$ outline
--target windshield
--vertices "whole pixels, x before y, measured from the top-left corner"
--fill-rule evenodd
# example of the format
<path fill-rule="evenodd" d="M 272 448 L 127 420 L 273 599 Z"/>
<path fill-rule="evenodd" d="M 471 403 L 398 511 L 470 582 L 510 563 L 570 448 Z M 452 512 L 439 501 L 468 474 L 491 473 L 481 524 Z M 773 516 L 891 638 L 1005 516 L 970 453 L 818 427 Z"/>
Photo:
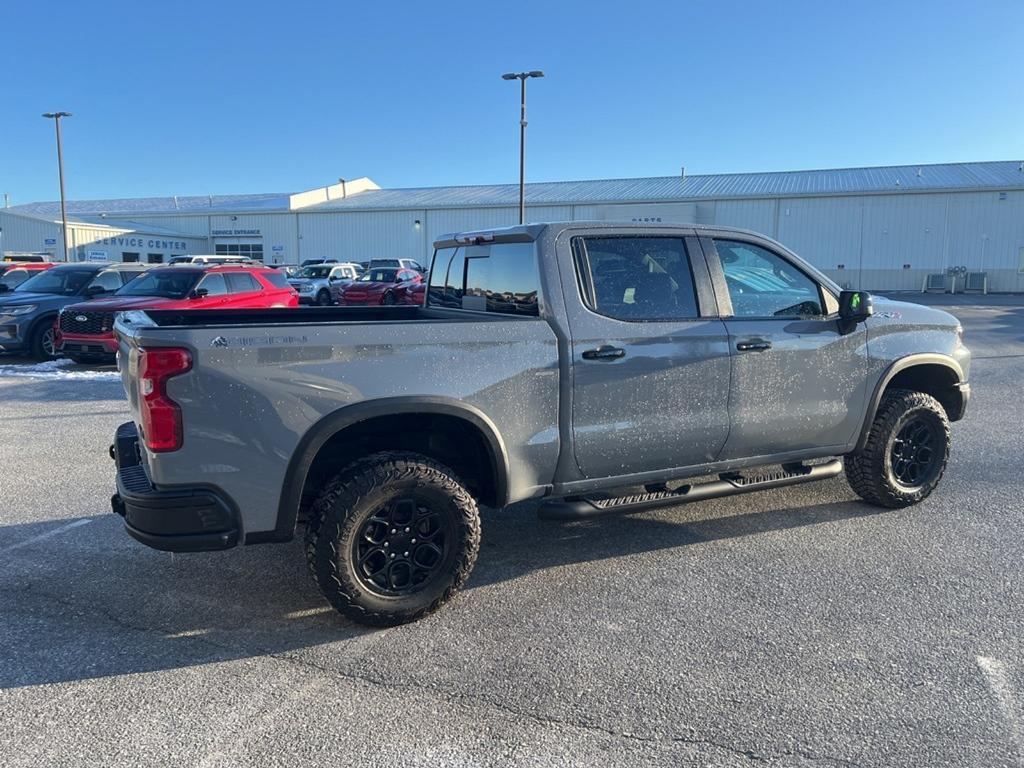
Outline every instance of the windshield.
<path fill-rule="evenodd" d="M 309 266 L 302 269 L 298 272 L 297 277 L 314 279 L 319 278 L 324 278 L 328 276 L 334 265 L 329 266 Z"/>
<path fill-rule="evenodd" d="M 172 299 L 183 299 L 188 295 L 201 273 L 191 270 L 164 270 L 152 271 L 120 288 L 115 293 L 119 296 L 148 296 Z"/>
<path fill-rule="evenodd" d="M 366 282 L 387 282 L 385 283 L 395 282 L 396 274 L 398 270 L 394 269 L 371 269 L 359 278 L 359 281 Z"/>
<path fill-rule="evenodd" d="M 20 284 L 15 290 L 19 292 L 36 293 L 71 296 L 79 294 L 97 274 L 96 270 L 90 269 L 64 269 L 54 268 L 40 273 Z"/>
<path fill-rule="evenodd" d="M 11 290 L 28 278 L 28 271 L 24 269 L 6 269 L 0 278 L 0 284 L 6 285 Z"/>

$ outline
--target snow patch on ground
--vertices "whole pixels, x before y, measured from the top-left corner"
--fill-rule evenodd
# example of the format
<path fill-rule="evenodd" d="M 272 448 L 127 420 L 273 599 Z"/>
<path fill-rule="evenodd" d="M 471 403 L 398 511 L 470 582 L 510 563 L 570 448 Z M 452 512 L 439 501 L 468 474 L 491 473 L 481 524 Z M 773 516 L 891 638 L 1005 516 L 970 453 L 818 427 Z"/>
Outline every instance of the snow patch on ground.
<path fill-rule="evenodd" d="M 79 379 L 116 381 L 120 378 L 117 369 L 94 369 L 79 365 L 70 360 L 64 359 L 59 359 L 40 363 L 0 365 L 0 377 L 26 377 L 62 380 Z"/>

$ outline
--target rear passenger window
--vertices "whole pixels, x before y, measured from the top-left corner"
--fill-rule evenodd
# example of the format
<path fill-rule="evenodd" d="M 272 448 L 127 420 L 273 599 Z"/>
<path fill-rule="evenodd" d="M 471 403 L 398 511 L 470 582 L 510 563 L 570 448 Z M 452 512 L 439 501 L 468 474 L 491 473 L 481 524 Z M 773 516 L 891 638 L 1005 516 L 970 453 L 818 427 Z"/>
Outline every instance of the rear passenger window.
<path fill-rule="evenodd" d="M 276 288 L 289 288 L 291 287 L 286 275 L 279 271 L 273 271 L 264 273 L 264 277 Z"/>
<path fill-rule="evenodd" d="M 581 287 L 586 302 L 594 312 L 616 319 L 632 321 L 691 319 L 700 316 L 689 259 L 683 239 L 671 237 L 623 237 L 591 237 L 575 238 L 573 244 Z"/>
<path fill-rule="evenodd" d="M 429 284 L 427 305 L 515 315 L 539 316 L 539 276 L 534 243 L 526 242 L 468 246 L 451 249 L 440 249 L 436 252 Z"/>
<path fill-rule="evenodd" d="M 205 289 L 208 295 L 222 295 L 227 293 L 227 286 L 223 274 L 217 273 L 213 273 L 205 275 L 196 288 L 196 290 Z"/>
<path fill-rule="evenodd" d="M 258 283 L 250 274 L 242 272 L 232 272 L 224 275 L 226 279 L 228 288 L 228 292 L 233 294 L 238 293 L 249 292 L 261 290 L 261 286 Z"/>

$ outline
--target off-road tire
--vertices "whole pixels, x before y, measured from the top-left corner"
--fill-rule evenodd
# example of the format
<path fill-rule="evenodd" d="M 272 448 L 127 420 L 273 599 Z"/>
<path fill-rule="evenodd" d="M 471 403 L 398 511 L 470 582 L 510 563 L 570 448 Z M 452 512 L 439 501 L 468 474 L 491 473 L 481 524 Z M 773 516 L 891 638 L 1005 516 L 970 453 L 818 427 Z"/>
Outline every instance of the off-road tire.
<path fill-rule="evenodd" d="M 53 353 L 47 352 L 45 346 L 45 341 L 47 334 L 50 334 L 50 341 L 51 347 L 54 343 L 54 336 L 53 323 L 52 318 L 39 321 L 31 330 L 29 340 L 29 347 L 32 358 L 40 362 L 56 359 L 58 355 L 55 349 Z"/>
<path fill-rule="evenodd" d="M 451 470 L 427 457 L 412 452 L 382 452 L 354 462 L 325 484 L 311 509 L 306 534 L 306 557 L 320 590 L 336 610 L 358 622 L 375 626 L 391 626 L 414 621 L 436 610 L 451 598 L 466 581 L 475 563 L 480 543 L 479 513 L 476 502 Z M 433 574 L 425 584 L 404 594 L 385 595 L 368 587 L 364 576 L 357 575 L 353 552 L 363 534 L 365 524 L 392 500 L 411 496 L 425 504 L 448 525 L 448 541 Z"/>
<path fill-rule="evenodd" d="M 336 486 L 340 483 L 345 482 L 345 478 L 360 474 L 368 468 L 374 466 L 379 462 L 381 454 L 376 454 L 359 459 L 345 467 L 341 472 L 329 479 L 318 494 L 316 499 L 307 511 L 304 535 L 304 551 L 308 571 L 313 582 L 318 584 L 317 573 L 316 546 L 325 506 L 319 502 L 326 497 L 339 490 Z"/>
<path fill-rule="evenodd" d="M 887 392 L 883 397 L 863 448 L 844 456 L 845 475 L 851 488 L 868 503 L 887 508 L 902 508 L 918 503 L 928 497 L 940 481 L 948 461 L 950 446 L 950 426 L 945 410 L 935 398 L 925 393 L 898 389 Z M 893 469 L 893 446 L 902 429 L 915 420 L 921 420 L 931 431 L 937 453 L 933 464 L 917 483 L 905 484 L 898 481 Z"/>

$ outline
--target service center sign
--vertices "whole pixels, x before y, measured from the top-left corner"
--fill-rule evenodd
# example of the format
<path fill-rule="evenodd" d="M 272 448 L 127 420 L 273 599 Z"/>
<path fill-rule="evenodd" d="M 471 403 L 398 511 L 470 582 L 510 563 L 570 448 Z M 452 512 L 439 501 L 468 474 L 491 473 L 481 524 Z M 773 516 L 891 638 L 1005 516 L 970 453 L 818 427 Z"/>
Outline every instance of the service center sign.
<path fill-rule="evenodd" d="M 144 248 L 164 250 L 181 251 L 183 252 L 188 250 L 187 244 L 183 241 L 165 240 L 153 238 L 147 238 L 139 236 L 122 236 L 97 240 L 96 243 L 100 245 L 117 246 L 125 248 Z"/>

